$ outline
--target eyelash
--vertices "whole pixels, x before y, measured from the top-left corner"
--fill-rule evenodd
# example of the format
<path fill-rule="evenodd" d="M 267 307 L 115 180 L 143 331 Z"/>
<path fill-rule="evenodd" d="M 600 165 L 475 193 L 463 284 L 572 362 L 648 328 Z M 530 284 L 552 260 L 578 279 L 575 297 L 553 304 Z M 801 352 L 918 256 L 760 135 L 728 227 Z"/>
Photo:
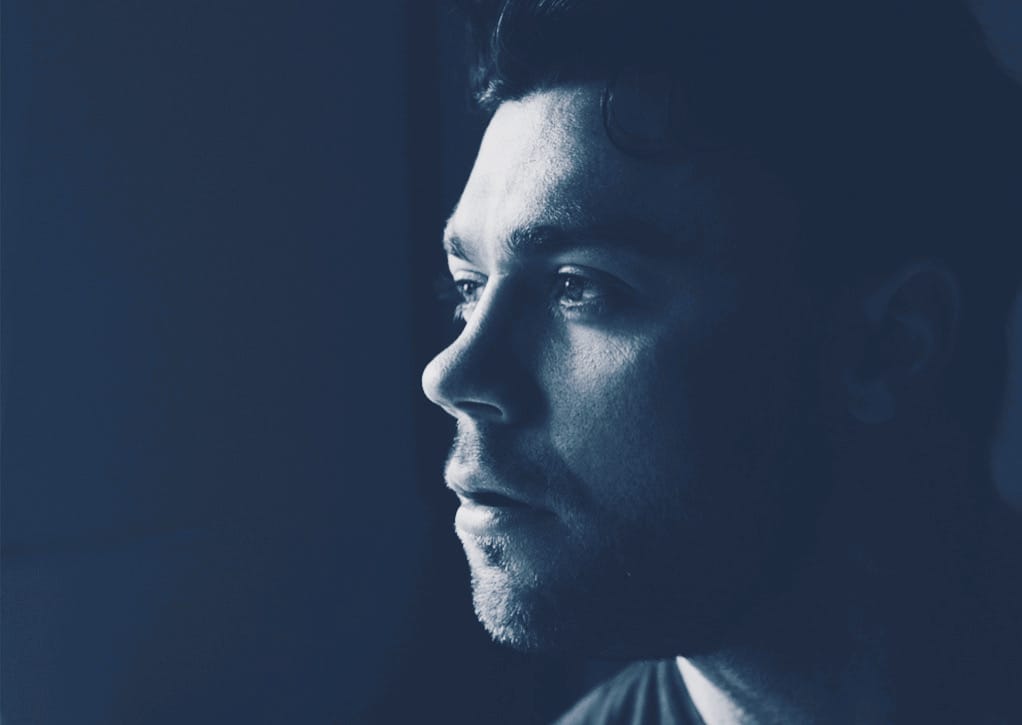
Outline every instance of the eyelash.
<path fill-rule="evenodd" d="M 454 322 L 466 322 L 468 314 L 477 301 L 484 287 L 484 283 L 476 280 L 469 279 L 453 280 L 454 290 L 459 300 L 454 309 Z"/>
<path fill-rule="evenodd" d="M 484 283 L 470 279 L 455 280 L 449 274 L 444 274 L 437 279 L 434 285 L 437 297 L 443 303 L 453 305 L 453 322 L 465 322 L 467 309 L 474 301 L 469 301 L 469 291 L 464 288 L 468 285 L 473 285 L 473 289 L 481 289 Z"/>
<path fill-rule="evenodd" d="M 596 315 L 604 313 L 613 300 L 616 287 L 611 280 L 598 279 L 591 275 L 562 271 L 555 274 L 550 286 L 551 304 L 552 311 L 570 315 Z M 466 321 L 485 286 L 485 282 L 471 278 L 453 279 L 449 277 L 446 280 L 446 292 L 441 294 L 443 298 L 456 302 L 454 310 L 454 322 Z M 588 299 L 584 298 L 587 292 L 593 295 Z M 566 299 L 570 295 L 575 299 Z"/>

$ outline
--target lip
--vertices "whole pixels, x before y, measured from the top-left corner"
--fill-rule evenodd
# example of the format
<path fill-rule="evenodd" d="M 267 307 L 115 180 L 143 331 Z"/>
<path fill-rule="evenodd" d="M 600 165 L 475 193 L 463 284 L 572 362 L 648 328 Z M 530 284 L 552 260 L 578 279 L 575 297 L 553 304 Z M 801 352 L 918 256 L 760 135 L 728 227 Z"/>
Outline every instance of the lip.
<path fill-rule="evenodd" d="M 550 511 L 524 496 L 519 492 L 501 484 L 490 477 L 474 475 L 448 479 L 447 485 L 458 497 L 461 504 L 455 516 L 455 527 L 459 533 L 479 537 L 493 536 L 508 532 L 551 515 Z"/>
<path fill-rule="evenodd" d="M 461 504 L 455 516 L 455 527 L 459 534 L 478 538 L 491 537 L 508 534 L 526 527 L 540 523 L 552 514 L 547 510 L 516 502 L 506 505 L 486 505 L 470 498 L 461 498 Z"/>
<path fill-rule="evenodd" d="M 520 492 L 502 484 L 491 476 L 471 475 L 447 477 L 447 487 L 455 493 L 463 505 L 470 504 L 481 507 L 503 509 L 528 508 L 542 509 L 543 507 Z"/>
<path fill-rule="evenodd" d="M 456 494 L 463 505 L 468 504 L 486 508 L 509 509 L 535 507 L 519 497 L 506 493 L 502 490 L 493 488 L 474 488 L 470 489 L 456 486 L 450 486 Z"/>

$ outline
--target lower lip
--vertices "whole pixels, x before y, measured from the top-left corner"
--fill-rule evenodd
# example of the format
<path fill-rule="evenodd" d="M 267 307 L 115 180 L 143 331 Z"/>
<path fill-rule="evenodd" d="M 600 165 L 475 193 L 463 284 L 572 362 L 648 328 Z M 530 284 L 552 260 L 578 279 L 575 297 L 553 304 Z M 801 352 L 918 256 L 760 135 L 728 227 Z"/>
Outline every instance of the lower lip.
<path fill-rule="evenodd" d="M 455 527 L 459 533 L 476 537 L 491 537 L 509 533 L 541 522 L 552 515 L 549 511 L 529 506 L 488 506 L 469 501 L 463 501 L 455 516 Z"/>

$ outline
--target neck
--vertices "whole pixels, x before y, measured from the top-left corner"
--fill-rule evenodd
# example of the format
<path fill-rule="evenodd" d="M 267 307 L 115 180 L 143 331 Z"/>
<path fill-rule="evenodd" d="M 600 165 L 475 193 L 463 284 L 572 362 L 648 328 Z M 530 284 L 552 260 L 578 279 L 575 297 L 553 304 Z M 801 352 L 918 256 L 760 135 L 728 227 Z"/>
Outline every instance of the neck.
<path fill-rule="evenodd" d="M 705 654 L 677 660 L 691 700 L 707 725 L 758 725 L 762 723 L 872 723 L 892 721 L 893 698 L 887 688 L 892 679 L 884 653 L 890 639 L 887 628 L 862 606 L 844 608 L 838 617 L 835 609 L 809 611 L 778 604 L 772 612 L 760 611 L 745 625 L 746 632 L 756 631 L 758 635 L 735 638 L 742 644 L 733 644 Z M 762 623 L 769 621 L 769 626 L 756 626 L 752 620 Z"/>
<path fill-rule="evenodd" d="M 963 462 L 910 472 L 907 458 L 896 479 L 874 475 L 858 485 L 838 485 L 821 518 L 815 559 L 807 563 L 788 590 L 771 596 L 749 612 L 733 627 L 726 643 L 710 652 L 679 659 L 679 667 L 692 701 L 708 725 L 745 725 L 749 723 L 819 723 L 932 722 L 934 713 L 947 715 L 951 708 L 968 719 L 971 685 L 967 684 L 970 640 L 969 623 L 974 617 L 972 568 L 978 556 L 976 544 L 979 515 L 957 492 L 985 482 L 970 481 Z M 917 461 L 936 463 L 924 450 Z"/>

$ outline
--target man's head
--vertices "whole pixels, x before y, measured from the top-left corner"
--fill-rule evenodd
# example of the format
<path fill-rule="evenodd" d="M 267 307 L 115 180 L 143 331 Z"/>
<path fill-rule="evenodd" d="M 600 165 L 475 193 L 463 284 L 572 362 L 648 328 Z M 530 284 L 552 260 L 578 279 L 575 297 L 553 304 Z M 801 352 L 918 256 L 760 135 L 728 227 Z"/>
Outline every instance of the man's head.
<path fill-rule="evenodd" d="M 714 2 L 712 10 L 668 2 L 512 2 L 474 7 L 486 40 L 478 77 L 484 103 L 495 110 L 471 175 L 446 231 L 445 242 L 465 328 L 423 373 L 427 395 L 457 418 L 458 432 L 445 475 L 462 501 L 455 523 L 471 565 L 477 614 L 495 637 L 510 644 L 642 656 L 693 651 L 712 645 L 729 619 L 783 580 L 800 548 L 809 547 L 821 501 L 830 495 L 829 435 L 953 408 L 943 391 L 959 327 L 961 289 L 972 272 L 948 255 L 989 231 L 983 203 L 999 200 L 966 193 L 957 177 L 974 159 L 941 134 L 955 123 L 942 119 L 939 131 L 913 125 L 919 102 L 898 100 L 891 85 L 912 75 L 903 62 L 874 77 L 876 58 L 856 64 L 835 50 L 863 18 L 811 18 L 811 4 L 783 3 L 767 11 Z M 1006 278 L 979 320 L 996 329 L 1010 286 Z M 874 51 L 891 63 L 894 43 Z M 983 353 L 998 349 L 988 330 Z M 969 212 L 943 206 L 957 199 Z"/>

